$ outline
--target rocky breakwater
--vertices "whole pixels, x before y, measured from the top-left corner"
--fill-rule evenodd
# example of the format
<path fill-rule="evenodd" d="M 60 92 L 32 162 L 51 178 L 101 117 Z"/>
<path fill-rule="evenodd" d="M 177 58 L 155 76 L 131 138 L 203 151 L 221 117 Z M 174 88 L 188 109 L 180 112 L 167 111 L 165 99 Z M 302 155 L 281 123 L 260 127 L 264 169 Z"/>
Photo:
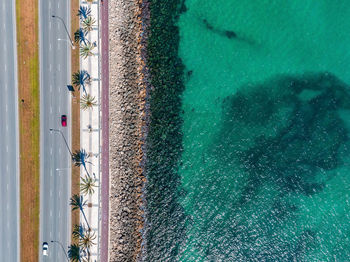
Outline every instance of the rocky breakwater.
<path fill-rule="evenodd" d="M 144 144 L 146 116 L 145 112 L 146 90 L 144 54 L 145 49 L 143 45 L 145 36 L 143 32 L 145 26 L 142 22 L 146 7 L 141 0 L 109 0 L 109 63 L 110 67 L 109 76 L 110 93 L 109 97 L 110 109 L 109 115 L 110 135 L 110 222 L 110 236 L 109 253 L 110 261 L 135 261 L 140 260 L 142 236 L 141 231 L 144 225 L 142 206 L 142 190 L 145 180 L 142 165 L 144 156 L 142 148 Z"/>

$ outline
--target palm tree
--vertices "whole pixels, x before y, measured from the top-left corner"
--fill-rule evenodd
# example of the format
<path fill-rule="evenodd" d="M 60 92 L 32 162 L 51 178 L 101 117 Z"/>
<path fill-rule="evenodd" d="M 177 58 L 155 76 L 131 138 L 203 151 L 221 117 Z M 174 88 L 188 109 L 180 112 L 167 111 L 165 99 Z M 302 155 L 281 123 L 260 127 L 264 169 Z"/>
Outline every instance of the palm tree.
<path fill-rule="evenodd" d="M 80 262 L 81 260 L 81 249 L 79 245 L 77 244 L 70 244 L 72 245 L 68 246 L 68 256 L 71 261 L 76 262 Z"/>
<path fill-rule="evenodd" d="M 84 20 L 88 18 L 91 14 L 91 8 L 89 7 L 80 6 L 80 8 L 79 8 L 77 16 L 79 16 L 80 20 Z"/>
<path fill-rule="evenodd" d="M 80 47 L 80 55 L 84 58 L 86 59 L 88 56 L 92 56 L 93 55 L 92 51 L 95 47 L 95 44 L 89 43 L 87 43 L 87 44 Z"/>
<path fill-rule="evenodd" d="M 70 202 L 71 207 L 72 205 L 72 211 L 77 210 L 75 209 L 80 209 L 80 210 L 82 213 L 86 223 L 88 227 L 88 230 L 92 230 L 91 229 L 88 222 L 83 209 L 86 205 L 86 202 L 88 201 L 84 201 L 83 196 L 80 196 L 76 194 L 75 194 L 71 197 Z"/>
<path fill-rule="evenodd" d="M 83 233 L 83 237 L 79 240 L 81 240 L 80 242 L 81 244 L 79 245 L 87 249 L 90 249 L 92 245 L 94 245 L 96 244 L 92 241 L 96 239 L 95 233 L 94 232 L 90 230 L 86 230 L 84 234 Z"/>
<path fill-rule="evenodd" d="M 93 194 L 95 190 L 94 190 L 96 179 L 94 178 L 85 176 L 85 178 L 81 178 L 80 187 L 81 192 L 85 195 L 87 194 L 91 195 Z"/>
<path fill-rule="evenodd" d="M 77 43 L 86 45 L 86 41 L 89 41 L 86 38 L 87 33 L 83 30 L 80 27 L 79 30 L 78 28 L 74 34 L 74 41 Z"/>
<path fill-rule="evenodd" d="M 81 238 L 83 238 L 85 229 L 81 224 L 79 225 L 74 225 L 73 232 L 72 230 L 72 235 L 74 239 L 79 240 Z"/>
<path fill-rule="evenodd" d="M 83 25 L 82 26 L 85 32 L 89 32 L 93 30 L 93 26 L 96 22 L 96 20 L 91 16 L 89 16 L 83 20 L 82 23 Z"/>
<path fill-rule="evenodd" d="M 86 167 L 86 163 L 92 164 L 91 163 L 91 162 L 85 160 L 89 158 L 89 156 L 86 152 L 85 149 L 80 149 L 82 150 L 76 150 L 76 152 L 72 154 L 72 160 L 76 166 L 80 167 L 82 165 L 84 168 L 88 176 L 89 178 L 90 176 L 88 172 Z"/>
<path fill-rule="evenodd" d="M 89 94 L 84 94 L 86 95 L 83 95 L 80 101 L 81 109 L 84 110 L 91 109 L 89 108 L 93 109 L 94 108 L 92 107 L 97 105 L 95 98 L 96 97 L 94 97 Z"/>
<path fill-rule="evenodd" d="M 96 244 L 92 241 L 96 239 L 95 233 L 92 231 L 90 230 L 86 230 L 82 238 L 80 238 L 79 244 L 82 248 L 86 249 L 88 258 L 88 262 L 90 258 L 90 249 L 92 245 L 94 245 Z"/>
<path fill-rule="evenodd" d="M 87 94 L 85 86 L 85 84 L 89 85 L 91 82 L 91 78 L 89 74 L 86 70 L 83 70 L 73 73 L 72 78 L 72 84 L 80 90 L 80 87 L 82 87 L 85 94 Z"/>

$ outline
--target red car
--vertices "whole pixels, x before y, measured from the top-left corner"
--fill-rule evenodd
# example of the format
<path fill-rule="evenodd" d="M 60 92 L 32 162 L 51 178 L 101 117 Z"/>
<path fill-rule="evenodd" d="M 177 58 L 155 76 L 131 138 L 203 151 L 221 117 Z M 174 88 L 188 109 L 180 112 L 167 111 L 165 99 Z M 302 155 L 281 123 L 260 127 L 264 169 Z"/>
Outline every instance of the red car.
<path fill-rule="evenodd" d="M 67 116 L 66 115 L 62 115 L 61 118 L 61 123 L 63 127 L 66 127 L 67 125 Z"/>

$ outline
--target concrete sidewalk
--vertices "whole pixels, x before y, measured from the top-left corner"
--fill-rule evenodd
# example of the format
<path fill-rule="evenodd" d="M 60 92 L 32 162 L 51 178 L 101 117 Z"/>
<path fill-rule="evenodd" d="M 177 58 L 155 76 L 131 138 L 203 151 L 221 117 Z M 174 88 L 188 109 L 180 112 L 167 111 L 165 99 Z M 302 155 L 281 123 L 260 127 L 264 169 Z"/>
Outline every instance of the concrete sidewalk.
<path fill-rule="evenodd" d="M 91 15 L 96 21 L 93 27 L 93 30 L 88 33 L 87 38 L 91 43 L 96 43 L 96 47 L 92 51 L 94 55 L 88 57 L 85 59 L 80 57 L 80 70 L 85 70 L 91 75 L 91 84 L 86 86 L 86 92 L 94 97 L 98 105 L 93 107 L 93 109 L 82 110 L 80 111 L 81 121 L 80 125 L 81 129 L 80 139 L 81 149 L 85 149 L 89 156 L 90 157 L 86 160 L 92 163 L 87 165 L 89 175 L 96 178 L 96 183 L 95 192 L 91 195 L 84 196 L 84 198 L 88 203 L 88 207 L 85 208 L 85 212 L 92 231 L 94 231 L 96 238 L 93 242 L 95 243 L 90 250 L 91 256 L 91 261 L 100 261 L 99 247 L 100 239 L 100 170 L 101 151 L 100 140 L 101 131 L 100 120 L 101 113 L 100 108 L 101 101 L 100 98 L 100 57 L 99 16 L 99 1 L 95 1 L 91 4 L 81 0 L 79 5 L 91 8 Z M 83 167 L 81 170 L 81 177 L 85 177 L 86 173 Z M 81 223 L 85 223 L 81 215 Z M 81 88 L 81 98 L 84 94 Z"/>

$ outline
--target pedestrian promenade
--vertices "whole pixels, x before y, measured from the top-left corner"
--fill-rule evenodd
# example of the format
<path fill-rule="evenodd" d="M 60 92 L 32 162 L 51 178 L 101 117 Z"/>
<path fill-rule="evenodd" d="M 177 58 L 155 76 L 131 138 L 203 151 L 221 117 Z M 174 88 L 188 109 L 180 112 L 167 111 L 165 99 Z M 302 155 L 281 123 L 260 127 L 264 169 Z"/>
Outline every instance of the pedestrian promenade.
<path fill-rule="evenodd" d="M 96 105 L 88 109 L 80 111 L 81 121 L 80 125 L 81 129 L 81 149 L 85 149 L 89 157 L 85 160 L 88 162 L 86 166 L 90 176 L 96 179 L 94 194 L 84 196 L 84 199 L 87 200 L 88 205 L 85 209 L 86 216 L 91 228 L 94 232 L 96 237 L 93 241 L 95 245 L 92 246 L 90 250 L 91 256 L 89 261 L 100 261 L 99 257 L 100 223 L 100 180 L 101 140 L 101 127 L 100 94 L 100 76 L 101 78 L 100 61 L 99 20 L 99 1 L 93 1 L 93 3 L 89 3 L 85 1 L 80 1 L 80 5 L 91 9 L 91 17 L 97 21 L 93 26 L 93 30 L 88 33 L 86 37 L 89 42 L 94 44 L 96 46 L 92 51 L 93 55 L 89 56 L 86 58 L 80 57 L 80 70 L 85 70 L 90 74 L 91 80 L 90 84 L 86 86 L 86 92 L 95 98 Z M 81 169 L 81 177 L 85 177 L 86 172 L 82 166 Z M 84 95 L 84 91 L 81 88 L 81 99 Z M 85 223 L 82 217 L 81 218 L 81 223 Z"/>

